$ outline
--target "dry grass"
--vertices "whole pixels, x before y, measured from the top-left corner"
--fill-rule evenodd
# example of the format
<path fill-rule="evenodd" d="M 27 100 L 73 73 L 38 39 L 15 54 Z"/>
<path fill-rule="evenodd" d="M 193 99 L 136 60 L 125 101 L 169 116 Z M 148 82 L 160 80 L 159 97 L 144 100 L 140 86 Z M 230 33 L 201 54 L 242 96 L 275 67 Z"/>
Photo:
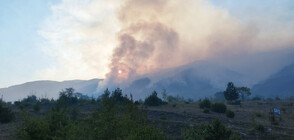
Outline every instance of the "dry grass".
<path fill-rule="evenodd" d="M 284 100 L 276 101 L 250 101 L 242 102 L 242 106 L 236 105 L 227 105 L 228 109 L 235 112 L 235 119 L 227 118 L 225 114 L 222 114 L 211 112 L 207 114 L 202 112 L 204 111 L 199 108 L 199 102 L 186 104 L 187 103 L 173 103 L 157 107 L 149 107 L 145 109 L 149 112 L 149 118 L 156 121 L 161 121 L 160 118 L 157 118 L 158 114 L 165 115 L 166 121 L 170 121 L 170 123 L 164 123 L 169 126 L 160 126 L 166 128 L 171 128 L 173 122 L 175 122 L 189 125 L 194 124 L 205 123 L 209 123 L 213 120 L 217 118 L 219 119 L 234 131 L 243 135 L 245 139 L 266 139 L 275 137 L 279 139 L 294 139 L 294 108 L 293 101 L 282 101 Z M 270 113 L 271 109 L 275 107 L 282 110 L 280 116 L 275 116 L 277 121 L 278 125 L 274 125 L 269 121 Z M 260 132 L 254 129 L 253 125 L 261 125 L 265 127 L 265 132 Z M 178 136 L 174 136 L 171 132 L 171 138 L 179 138 Z M 178 128 L 177 131 L 181 131 L 181 128 Z M 173 107 L 173 104 L 176 104 L 176 107 Z"/>

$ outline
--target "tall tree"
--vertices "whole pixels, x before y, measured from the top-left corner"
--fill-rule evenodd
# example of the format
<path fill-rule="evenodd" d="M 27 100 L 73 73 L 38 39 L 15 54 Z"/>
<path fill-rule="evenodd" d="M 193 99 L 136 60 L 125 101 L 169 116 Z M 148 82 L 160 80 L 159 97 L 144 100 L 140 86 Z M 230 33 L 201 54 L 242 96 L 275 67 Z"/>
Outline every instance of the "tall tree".
<path fill-rule="evenodd" d="M 246 99 L 245 98 L 245 96 L 250 96 L 251 94 L 250 88 L 246 87 L 238 87 L 237 90 L 240 95 L 242 100 Z"/>
<path fill-rule="evenodd" d="M 237 89 L 232 82 L 229 82 L 227 85 L 226 91 L 224 91 L 224 96 L 226 100 L 231 101 L 235 100 L 239 98 L 239 94 Z"/>

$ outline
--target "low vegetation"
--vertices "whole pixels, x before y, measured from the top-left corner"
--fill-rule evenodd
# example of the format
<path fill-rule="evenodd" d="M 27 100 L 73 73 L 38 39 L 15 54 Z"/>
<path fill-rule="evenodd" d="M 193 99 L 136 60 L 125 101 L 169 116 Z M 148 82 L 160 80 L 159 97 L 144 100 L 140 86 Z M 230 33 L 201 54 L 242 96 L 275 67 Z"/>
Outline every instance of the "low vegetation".
<path fill-rule="evenodd" d="M 12 112 L 10 108 L 6 107 L 4 102 L 0 99 L 0 123 L 8 123 L 14 120 L 14 113 Z"/>
<path fill-rule="evenodd" d="M 144 105 L 151 106 L 158 106 L 163 105 L 168 103 L 165 102 L 157 96 L 157 92 L 155 90 L 151 95 L 146 98 L 144 102 Z"/>
<path fill-rule="evenodd" d="M 231 139 L 237 140 L 241 140 L 241 137 L 239 136 L 233 135 L 232 131 L 224 126 L 218 119 L 215 120 L 211 123 L 213 124 L 202 124 L 198 126 L 194 126 L 194 127 L 188 129 L 184 129 L 182 133 L 182 139 L 187 140 L 226 140 L 233 140 Z"/>
<path fill-rule="evenodd" d="M 199 106 L 200 108 L 205 109 L 205 108 L 210 109 L 211 107 L 211 103 L 209 99 L 207 98 L 203 99 L 205 100 L 200 101 Z"/>
<path fill-rule="evenodd" d="M 235 117 L 235 113 L 233 111 L 229 110 L 226 111 L 226 116 L 229 118 L 234 118 Z"/>
<path fill-rule="evenodd" d="M 211 110 L 214 112 L 221 113 L 225 113 L 227 109 L 227 106 L 223 103 L 214 103 L 213 105 L 212 103 Z"/>
<path fill-rule="evenodd" d="M 60 139 L 130 139 L 150 139 L 159 140 L 166 139 L 165 135 L 162 134 L 160 130 L 147 123 L 147 119 L 144 113 L 136 107 L 131 99 L 122 96 L 122 92 L 120 89 L 116 89 L 110 96 L 108 90 L 103 94 L 99 101 L 99 110 L 92 113 L 89 117 L 82 119 L 77 120 L 76 117 L 72 117 L 66 105 L 76 103 L 76 99 L 72 100 L 72 96 L 69 96 L 70 92 L 62 93 L 58 101 L 62 101 L 62 104 L 58 104 L 43 116 L 35 117 L 26 114 L 25 112 L 24 119 L 24 123 L 19 128 L 17 133 L 17 137 L 24 140 L 35 139 L 41 140 Z"/>
<path fill-rule="evenodd" d="M 125 95 L 120 88 L 110 91 L 107 88 L 102 95 L 95 99 L 76 92 L 72 87 L 60 92 L 58 99 L 37 98 L 36 96 L 32 95 L 25 98 L 12 104 L 1 101 L 0 107 L 0 140 L 3 136 L 1 133 L 9 133 L 14 135 L 16 139 L 25 140 L 36 139 L 40 140 L 67 139 L 83 140 L 84 139 L 119 139 L 123 140 L 152 139 L 177 139 L 192 140 L 196 139 L 211 140 L 238 140 L 243 138 L 248 139 L 268 139 L 269 134 L 277 136 L 285 136 L 291 139 L 293 130 L 291 126 L 293 117 L 293 111 L 289 105 L 294 102 L 290 100 L 284 102 L 284 99 L 270 101 L 263 99 L 259 101 L 245 100 L 240 99 L 229 101 L 217 100 L 213 98 L 206 98 L 195 102 L 191 99 L 187 100 L 179 96 L 173 96 L 165 94 L 162 98 L 158 97 L 158 92 L 154 91 L 143 100 L 133 101 L 132 95 Z M 277 108 L 281 109 L 281 115 L 274 114 L 269 106 L 277 105 L 276 104 L 280 105 Z M 17 126 L 17 130 L 12 127 L 9 132 L 3 127 L 12 126 Z M 242 102 L 242 106 L 237 106 L 229 102 Z M 221 95 L 220 91 L 217 95 Z M 224 98 L 224 92 L 222 94 Z"/>

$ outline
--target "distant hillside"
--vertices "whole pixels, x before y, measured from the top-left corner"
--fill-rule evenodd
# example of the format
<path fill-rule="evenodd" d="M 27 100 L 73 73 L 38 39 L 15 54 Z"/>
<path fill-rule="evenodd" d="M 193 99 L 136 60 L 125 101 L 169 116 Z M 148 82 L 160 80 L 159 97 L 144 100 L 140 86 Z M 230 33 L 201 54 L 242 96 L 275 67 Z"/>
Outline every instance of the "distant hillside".
<path fill-rule="evenodd" d="M 255 85 L 252 89 L 253 94 L 256 95 L 265 97 L 269 97 L 273 98 L 278 97 L 283 98 L 287 97 L 294 96 L 294 63 L 284 68 L 277 73 L 271 76 L 271 77 L 264 81 L 259 84 Z"/>
<path fill-rule="evenodd" d="M 60 91 L 66 88 L 72 87 L 73 88 L 78 92 L 80 92 L 87 95 L 93 95 L 95 92 L 97 88 L 99 80 L 100 81 L 102 80 L 98 79 L 93 79 L 91 80 L 75 80 L 59 82 L 55 81 L 38 81 L 30 82 L 5 88 L 0 88 L 0 95 L 4 97 L 2 98 L 6 101 L 13 101 L 24 98 L 25 97 L 29 95 L 37 95 L 35 96 L 40 97 L 57 98 L 58 96 Z"/>
<path fill-rule="evenodd" d="M 227 69 L 216 64 L 207 62 L 200 62 L 195 63 L 191 63 L 187 65 L 178 67 L 178 68 L 169 69 L 154 73 L 142 76 L 142 77 L 132 82 L 129 88 L 125 88 L 126 91 L 133 94 L 135 98 L 144 98 L 148 94 L 150 94 L 154 89 L 161 93 L 165 89 L 168 94 L 174 95 L 178 95 L 182 96 L 186 98 L 194 98 L 194 99 L 213 96 L 215 92 L 221 91 L 225 89 L 227 83 L 231 81 L 239 85 L 244 85 L 245 81 L 243 75 L 233 71 Z"/>

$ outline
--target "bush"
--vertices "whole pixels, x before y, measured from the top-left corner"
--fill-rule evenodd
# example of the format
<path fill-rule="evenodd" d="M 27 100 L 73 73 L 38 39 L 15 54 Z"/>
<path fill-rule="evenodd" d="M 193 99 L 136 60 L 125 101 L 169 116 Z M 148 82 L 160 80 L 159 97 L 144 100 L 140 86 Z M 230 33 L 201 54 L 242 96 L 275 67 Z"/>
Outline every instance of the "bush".
<path fill-rule="evenodd" d="M 14 118 L 14 114 L 11 110 L 10 108 L 4 106 L 4 104 L 0 99 L 0 123 L 7 123 L 11 122 Z"/>
<path fill-rule="evenodd" d="M 135 140 L 140 139 L 144 139 L 165 140 L 166 138 L 160 129 L 156 128 L 151 125 L 147 124 L 147 116 L 144 111 L 140 111 L 136 105 L 134 105 L 133 101 L 125 97 L 121 98 L 121 94 L 113 94 L 115 98 L 110 97 L 102 98 L 99 103 L 99 111 L 92 112 L 88 117 L 78 118 L 80 112 L 75 108 L 68 110 L 68 107 L 57 104 L 52 110 L 48 112 L 44 115 L 39 115 L 35 117 L 27 116 L 27 113 L 24 113 L 25 117 L 24 122 L 17 131 L 17 139 L 22 139 L 26 140 L 30 139 L 47 140 L 58 139 L 56 140 L 67 139 L 74 139 L 78 140 L 87 139 L 107 139 L 105 140 L 126 139 Z M 124 103 L 117 103 L 121 101 Z"/>
<path fill-rule="evenodd" d="M 165 116 L 160 116 L 160 119 L 163 120 L 167 120 L 167 117 Z"/>
<path fill-rule="evenodd" d="M 159 98 L 157 97 L 157 93 L 155 90 L 151 95 L 146 98 L 144 102 L 144 105 L 151 106 L 159 106 L 165 104 L 167 104 Z"/>
<path fill-rule="evenodd" d="M 234 118 L 235 114 L 233 111 L 229 110 L 226 111 L 226 116 L 229 118 Z"/>
<path fill-rule="evenodd" d="M 213 105 L 212 103 L 211 110 L 214 112 L 221 113 L 225 113 L 227 109 L 226 105 L 223 103 L 214 103 Z"/>
<path fill-rule="evenodd" d="M 187 140 L 201 139 L 202 140 L 229 140 L 233 135 L 232 136 L 232 131 L 224 126 L 218 119 L 217 119 L 213 121 L 211 125 L 202 124 L 199 126 L 193 127 L 188 129 L 184 129 L 182 132 L 181 137 L 182 135 L 182 139 Z"/>
<path fill-rule="evenodd" d="M 34 107 L 33 107 L 35 112 L 39 112 L 40 110 L 40 102 L 36 102 L 38 103 L 35 103 Z"/>
<path fill-rule="evenodd" d="M 206 108 L 202 111 L 205 113 L 209 113 L 210 111 L 210 110 Z"/>
<path fill-rule="evenodd" d="M 203 109 L 206 108 L 210 108 L 211 107 L 211 103 L 209 99 L 206 98 L 202 101 L 200 101 L 199 107 Z"/>

